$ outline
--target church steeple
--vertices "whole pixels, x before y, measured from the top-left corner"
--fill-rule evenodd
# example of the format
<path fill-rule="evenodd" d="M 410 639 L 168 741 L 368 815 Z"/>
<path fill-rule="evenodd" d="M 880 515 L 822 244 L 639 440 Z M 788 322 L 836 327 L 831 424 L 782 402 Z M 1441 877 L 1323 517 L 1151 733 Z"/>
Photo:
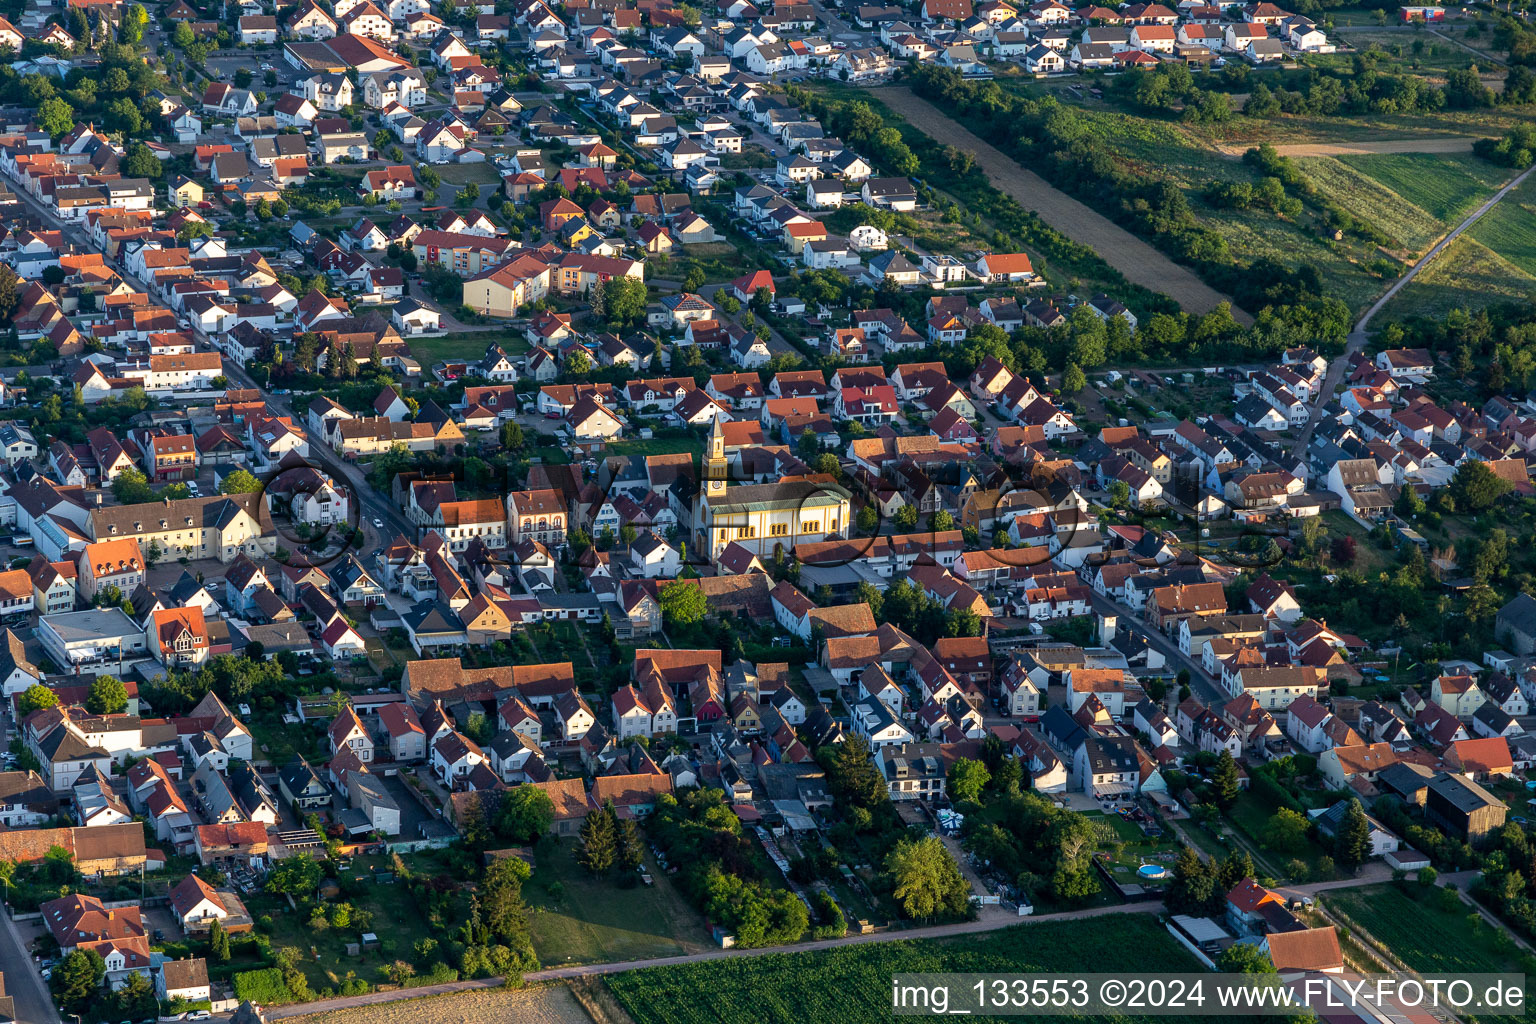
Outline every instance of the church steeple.
<path fill-rule="evenodd" d="M 704 462 L 705 494 L 712 496 L 723 495 L 726 489 L 727 465 L 722 420 L 718 415 L 714 419 Z"/>

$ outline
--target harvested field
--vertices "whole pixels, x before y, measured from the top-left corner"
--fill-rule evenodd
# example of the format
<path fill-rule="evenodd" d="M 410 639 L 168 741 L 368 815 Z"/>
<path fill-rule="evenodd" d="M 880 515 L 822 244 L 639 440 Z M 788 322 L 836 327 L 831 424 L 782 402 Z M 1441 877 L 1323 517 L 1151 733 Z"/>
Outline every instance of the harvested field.
<path fill-rule="evenodd" d="M 291 1018 L 310 1024 L 417 1024 L 425 1019 L 437 1024 L 484 1024 L 488 1021 L 516 1020 L 522 1024 L 592 1024 L 591 1019 L 564 984 L 509 990 L 498 987 L 335 1010 Z"/>
<path fill-rule="evenodd" d="M 933 105 L 903 87 L 887 87 L 877 93 L 915 127 L 937 141 L 970 152 L 994 185 L 1026 208 L 1035 212 L 1048 224 L 1078 243 L 1092 247 L 1103 259 L 1135 283 L 1170 296 L 1190 313 L 1204 313 L 1231 299 L 1203 282 L 1193 271 L 1179 265 L 1158 250 L 1079 201 L 1064 194 L 1037 175 L 1023 168 L 1016 160 L 980 139 Z M 1248 323 L 1252 319 L 1236 308 L 1233 315 Z"/>

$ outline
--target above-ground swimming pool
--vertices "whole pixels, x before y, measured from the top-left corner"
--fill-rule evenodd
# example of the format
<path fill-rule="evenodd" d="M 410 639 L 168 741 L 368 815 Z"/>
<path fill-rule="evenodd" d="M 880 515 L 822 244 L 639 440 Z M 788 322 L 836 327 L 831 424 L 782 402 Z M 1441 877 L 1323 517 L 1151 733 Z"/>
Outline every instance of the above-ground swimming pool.
<path fill-rule="evenodd" d="M 1164 877 L 1168 874 L 1168 870 L 1164 866 L 1153 864 L 1144 864 L 1137 869 L 1137 873 L 1142 877 L 1148 879 L 1160 879 Z"/>

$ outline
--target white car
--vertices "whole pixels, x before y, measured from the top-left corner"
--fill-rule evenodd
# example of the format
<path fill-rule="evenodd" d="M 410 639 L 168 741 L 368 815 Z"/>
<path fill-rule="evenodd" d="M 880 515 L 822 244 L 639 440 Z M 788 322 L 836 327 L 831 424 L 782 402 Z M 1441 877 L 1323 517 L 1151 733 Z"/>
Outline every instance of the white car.
<path fill-rule="evenodd" d="M 380 518 L 374 518 L 372 521 L 372 525 L 377 529 L 382 529 L 384 526 L 383 520 Z"/>

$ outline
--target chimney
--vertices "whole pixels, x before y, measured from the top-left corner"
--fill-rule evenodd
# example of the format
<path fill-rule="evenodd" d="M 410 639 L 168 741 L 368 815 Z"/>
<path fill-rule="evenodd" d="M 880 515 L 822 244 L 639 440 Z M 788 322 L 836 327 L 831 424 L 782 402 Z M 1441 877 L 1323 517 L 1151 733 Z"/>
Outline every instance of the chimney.
<path fill-rule="evenodd" d="M 1097 614 L 1098 637 L 1100 643 L 1106 645 L 1112 642 L 1116 634 L 1118 616 L 1113 614 L 1106 614 L 1101 612 Z"/>

